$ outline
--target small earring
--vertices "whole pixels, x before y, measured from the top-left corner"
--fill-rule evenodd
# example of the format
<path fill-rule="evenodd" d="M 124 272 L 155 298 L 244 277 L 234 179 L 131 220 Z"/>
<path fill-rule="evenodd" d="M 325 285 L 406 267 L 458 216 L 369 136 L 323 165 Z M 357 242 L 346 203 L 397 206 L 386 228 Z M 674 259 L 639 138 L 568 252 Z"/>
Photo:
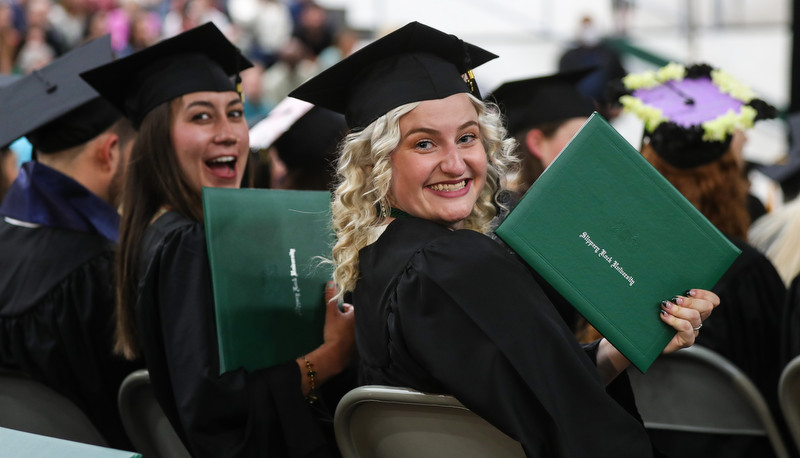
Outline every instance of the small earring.
<path fill-rule="evenodd" d="M 386 219 L 389 215 L 389 213 L 386 205 L 382 199 L 379 203 L 380 205 L 380 213 L 381 219 Z"/>

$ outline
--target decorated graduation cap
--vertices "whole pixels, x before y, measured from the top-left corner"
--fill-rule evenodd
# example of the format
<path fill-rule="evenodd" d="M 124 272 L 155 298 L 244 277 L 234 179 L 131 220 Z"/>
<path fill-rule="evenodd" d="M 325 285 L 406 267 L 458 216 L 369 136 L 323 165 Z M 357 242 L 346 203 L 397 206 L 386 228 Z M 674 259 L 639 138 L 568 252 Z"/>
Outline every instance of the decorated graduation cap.
<path fill-rule="evenodd" d="M 494 101 L 506 115 L 509 132 L 514 135 L 522 131 L 542 124 L 561 121 L 577 117 L 588 117 L 595 111 L 592 101 L 579 92 L 577 85 L 583 79 L 597 69 L 594 67 L 577 70 L 567 71 L 539 77 L 507 82 L 500 86 L 488 96 L 487 100 Z"/>
<path fill-rule="evenodd" d="M 209 22 L 170 38 L 123 58 L 81 74 L 84 79 L 115 106 L 128 116 L 137 128 L 148 113 L 160 104 L 189 93 L 204 91 L 222 92 L 227 91 L 238 91 L 238 72 L 253 66 L 213 23 Z"/>
<path fill-rule="evenodd" d="M 110 42 L 110 37 L 106 35 L 72 50 L 40 69 L 0 87 L 0 106 L 2 110 L 0 124 L 0 146 L 6 146 L 24 135 L 39 153 L 51 153 L 61 151 L 86 142 L 100 134 L 122 115 L 113 106 L 101 98 L 98 93 L 79 77 L 80 72 L 112 61 L 114 57 Z"/>
<path fill-rule="evenodd" d="M 352 129 L 364 128 L 389 111 L 407 103 L 444 98 L 459 93 L 471 93 L 480 99 L 477 85 L 472 76 L 472 69 L 498 56 L 483 49 L 465 42 L 453 35 L 447 34 L 418 22 L 412 22 L 362 48 L 295 89 L 289 95 L 345 115 L 348 126 Z"/>
<path fill-rule="evenodd" d="M 734 131 L 749 129 L 757 120 L 773 118 L 778 114 L 775 108 L 757 97 L 751 90 L 734 79 L 729 74 L 705 64 L 698 64 L 687 67 L 673 62 L 658 70 L 626 75 L 622 80 L 617 95 L 624 109 L 637 115 L 645 124 L 645 135 L 656 153 L 673 166 L 680 168 L 692 168 L 712 162 L 722 156 L 728 148 Z"/>

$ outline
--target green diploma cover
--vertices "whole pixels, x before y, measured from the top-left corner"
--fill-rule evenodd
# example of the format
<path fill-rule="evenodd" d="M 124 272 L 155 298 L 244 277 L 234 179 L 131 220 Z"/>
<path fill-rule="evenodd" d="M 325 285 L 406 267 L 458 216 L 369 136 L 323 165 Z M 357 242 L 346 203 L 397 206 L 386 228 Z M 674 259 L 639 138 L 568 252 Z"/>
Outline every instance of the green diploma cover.
<path fill-rule="evenodd" d="M 553 286 L 603 335 L 644 373 L 676 333 L 659 318 L 660 303 L 693 288 L 711 289 L 741 252 L 721 233 L 622 137 L 602 117 L 594 113 L 553 163 L 545 171 L 496 230 L 496 234 Z"/>

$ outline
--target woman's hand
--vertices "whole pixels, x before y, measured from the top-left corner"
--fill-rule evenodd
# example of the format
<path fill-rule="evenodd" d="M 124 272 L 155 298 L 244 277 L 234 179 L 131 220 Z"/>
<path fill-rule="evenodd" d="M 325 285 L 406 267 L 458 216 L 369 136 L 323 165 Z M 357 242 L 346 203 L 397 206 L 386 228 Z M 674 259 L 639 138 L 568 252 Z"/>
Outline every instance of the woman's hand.
<path fill-rule="evenodd" d="M 323 335 L 323 346 L 327 346 L 335 349 L 338 358 L 343 369 L 351 364 L 356 354 L 356 350 L 354 332 L 354 313 L 352 304 L 343 303 L 343 311 L 339 310 L 338 303 L 335 297 L 338 293 L 336 284 L 332 281 L 328 281 L 325 291 L 326 311 L 326 317 Z"/>
<path fill-rule="evenodd" d="M 344 311 L 340 311 L 336 300 L 337 288 L 335 283 L 331 281 L 325 287 L 326 314 L 322 345 L 308 354 L 296 360 L 301 372 L 301 388 L 304 395 L 308 395 L 311 388 L 311 382 L 306 361 L 311 364 L 314 374 L 314 384 L 316 389 L 330 378 L 340 373 L 352 363 L 356 355 L 356 349 L 354 333 L 354 315 L 353 306 L 349 304 L 343 304 Z"/>
<path fill-rule="evenodd" d="M 670 353 L 693 345 L 696 337 L 699 333 L 703 322 L 720 303 L 719 297 L 711 291 L 696 289 L 692 289 L 684 296 L 677 296 L 671 300 L 662 302 L 661 319 L 675 329 L 677 333 L 665 348 L 663 353 Z"/>
<path fill-rule="evenodd" d="M 663 353 L 670 353 L 682 348 L 688 347 L 694 344 L 695 338 L 698 334 L 703 322 L 720 302 L 719 297 L 712 292 L 699 289 L 692 289 L 687 292 L 686 296 L 677 296 L 671 300 L 662 302 L 661 319 L 675 329 L 677 333 L 664 349 Z M 604 338 L 599 345 L 597 357 L 597 364 L 598 370 L 605 384 L 609 383 L 620 373 L 628 367 L 630 363 L 625 356 Z"/>

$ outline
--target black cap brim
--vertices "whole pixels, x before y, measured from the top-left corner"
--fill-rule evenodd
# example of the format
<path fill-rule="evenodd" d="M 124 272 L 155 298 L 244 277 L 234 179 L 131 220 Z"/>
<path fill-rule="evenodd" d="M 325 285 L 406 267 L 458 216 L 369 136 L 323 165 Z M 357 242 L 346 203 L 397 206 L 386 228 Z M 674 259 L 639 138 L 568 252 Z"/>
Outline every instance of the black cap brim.
<path fill-rule="evenodd" d="M 19 138 L 54 121 L 85 104 L 98 98 L 100 94 L 79 77 L 79 73 L 112 61 L 114 57 L 110 42 L 110 37 L 107 35 L 91 41 L 63 55 L 44 67 L 14 81 L 0 89 L 0 105 L 3 111 L 3 118 L 0 124 L 0 145 L 7 145 Z M 95 128 L 89 128 L 84 136 L 89 134 L 88 140 L 100 132 Z M 111 122 L 107 122 L 99 129 L 107 127 Z"/>

